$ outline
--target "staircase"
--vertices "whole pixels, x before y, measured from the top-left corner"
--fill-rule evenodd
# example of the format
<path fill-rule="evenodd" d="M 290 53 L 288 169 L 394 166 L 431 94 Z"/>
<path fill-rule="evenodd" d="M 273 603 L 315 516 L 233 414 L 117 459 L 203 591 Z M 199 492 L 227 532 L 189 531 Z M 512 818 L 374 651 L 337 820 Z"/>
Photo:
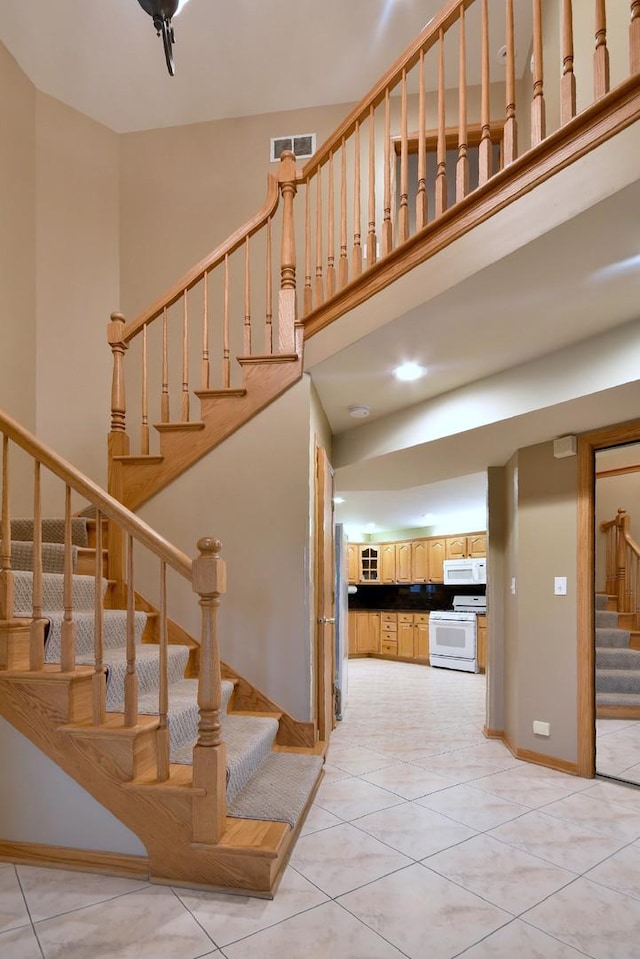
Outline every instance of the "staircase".
<path fill-rule="evenodd" d="M 605 594 L 596 594 L 595 624 L 596 668 L 596 709 L 598 718 L 640 718 L 640 649 L 631 648 L 631 638 L 634 633 L 631 627 L 635 626 L 635 615 L 618 613 L 615 608 L 610 608 L 617 601 Z"/>
<path fill-rule="evenodd" d="M 514 4 L 492 4 L 469 0 L 450 0 L 302 170 L 285 151 L 277 176 L 269 176 L 266 202 L 260 212 L 131 322 L 114 312 L 106 333 L 113 360 L 107 494 L 1 412 L 3 438 L 0 588 L 0 713 L 139 837 L 147 850 L 146 874 L 154 880 L 272 896 L 321 778 L 324 743 L 317 743 L 314 723 L 297 721 L 218 658 L 217 609 L 225 590 L 225 566 L 219 542 L 204 536 L 193 561 L 132 513 L 261 410 L 303 375 L 303 342 L 587 152 L 635 122 L 640 115 L 640 23 L 637 0 L 628 5 L 629 58 L 617 87 L 611 90 L 604 4 L 595 4 L 595 85 L 583 110 L 577 108 L 571 4 L 565 4 L 561 35 L 548 45 L 561 56 L 552 63 L 544 50 L 549 83 L 561 76 L 559 127 L 547 129 L 541 3 L 533 3 L 531 96 L 517 92 Z M 185 581 L 197 598 L 203 619 L 200 636 L 189 636 L 169 611 Z M 489 65 L 489 36 L 504 36 L 506 53 L 499 84 L 505 95 L 502 116 L 495 117 Z M 629 663 L 631 650 L 597 646 L 603 657 L 597 697 L 610 697 L 612 662 Z M 457 126 L 447 129 L 446 109 L 445 64 L 459 64 Z M 63 490 L 53 522 L 43 521 L 43 472 Z M 483 63 L 473 96 L 468 98 L 466 63 Z M 469 149 L 473 136 L 478 150 L 478 182 L 470 183 Z M 152 595 L 137 589 L 139 569 L 156 578 Z M 530 123 L 527 150 L 518 151 L 518 124 Z M 11 517 L 25 514 L 25 495 L 34 506 L 19 532 Z M 427 151 L 437 153 L 436 174 L 427 182 Z M 417 175 L 410 184 L 409 155 L 416 153 Z M 479 105 L 475 124 L 468 123 L 470 100 Z M 139 409 L 127 407 L 127 392 L 140 398 Z M 452 166 L 446 159 L 452 142 L 457 156 Z M 437 77 L 436 88 L 427 90 L 425 77 Z M 13 447 L 22 473 L 13 474 Z M 473 35 L 464 25 L 477 14 Z M 59 850 L 52 849 L 49 861 L 60 861 Z"/>
<path fill-rule="evenodd" d="M 326 744 L 316 742 L 314 724 L 296 721 L 217 658 L 216 610 L 226 582 L 219 542 L 205 538 L 199 542 L 200 555 L 192 562 L 8 418 L 0 414 L 0 427 L 3 431 L 2 564 L 0 575 L 0 713 L 141 839 L 148 852 L 147 875 L 156 881 L 185 883 L 272 896 L 321 778 Z M 189 637 L 168 615 L 167 568 L 190 578 L 204 615 L 201 637 Z M 34 458 L 34 519 L 11 520 L 11 452 L 14 443 Z M 137 555 L 143 548 L 160 558 L 158 604 L 137 593 L 135 586 Z M 48 470 L 47 487 L 56 476 L 64 482 L 64 518 L 41 518 L 42 468 Z M 71 515 L 71 494 L 86 496 L 92 517 Z M 61 861 L 66 853 L 53 847 L 48 856 L 40 846 L 37 861 Z M 112 569 L 125 568 L 123 579 L 112 578 Z"/>

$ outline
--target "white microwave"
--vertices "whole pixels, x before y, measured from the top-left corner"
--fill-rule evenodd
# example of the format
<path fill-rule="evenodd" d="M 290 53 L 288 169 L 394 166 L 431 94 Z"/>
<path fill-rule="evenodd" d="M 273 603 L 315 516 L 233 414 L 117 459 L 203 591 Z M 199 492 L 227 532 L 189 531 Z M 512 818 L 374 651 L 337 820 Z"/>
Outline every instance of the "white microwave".
<path fill-rule="evenodd" d="M 465 558 L 465 559 L 444 560 L 444 584 L 453 586 L 470 585 L 482 585 L 486 584 L 486 558 Z"/>

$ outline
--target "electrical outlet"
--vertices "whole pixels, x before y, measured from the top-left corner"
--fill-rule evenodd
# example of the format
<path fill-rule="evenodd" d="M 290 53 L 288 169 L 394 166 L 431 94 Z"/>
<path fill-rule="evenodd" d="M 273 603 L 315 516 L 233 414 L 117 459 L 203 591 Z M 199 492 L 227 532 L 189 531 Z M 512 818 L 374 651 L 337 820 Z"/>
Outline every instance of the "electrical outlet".
<path fill-rule="evenodd" d="M 547 737 L 550 736 L 550 724 L 547 722 L 537 721 L 533 721 L 533 733 L 536 735 L 543 736 Z"/>

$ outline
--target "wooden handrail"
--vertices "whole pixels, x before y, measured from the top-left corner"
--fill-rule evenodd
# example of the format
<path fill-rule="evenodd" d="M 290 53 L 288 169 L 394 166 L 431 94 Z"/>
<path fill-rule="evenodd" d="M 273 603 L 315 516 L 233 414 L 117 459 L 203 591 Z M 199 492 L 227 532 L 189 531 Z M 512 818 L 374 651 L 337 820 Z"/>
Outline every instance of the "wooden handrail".
<path fill-rule="evenodd" d="M 16 421 L 0 410 L 0 431 L 69 486 L 73 490 L 81 495 L 104 514 L 104 516 L 120 525 L 125 532 L 132 536 L 181 575 L 190 580 L 192 576 L 192 560 L 82 473 L 40 441 Z"/>
<path fill-rule="evenodd" d="M 0 572 L 0 669 L 43 671 L 45 661 L 44 620 L 52 617 L 43 603 L 43 542 L 41 532 L 41 469 L 43 465 L 64 487 L 63 553 L 61 606 L 63 613 L 48 669 L 56 663 L 61 674 L 71 675 L 77 671 L 76 643 L 79 618 L 76 607 L 86 590 L 85 577 L 75 581 L 75 556 L 72 544 L 72 493 L 78 493 L 94 507 L 97 524 L 93 598 L 93 653 L 92 716 L 97 725 L 105 723 L 106 681 L 104 639 L 104 586 L 102 556 L 102 519 L 109 520 L 109 553 L 126 545 L 126 571 L 119 565 L 123 580 L 114 584 L 119 589 L 116 598 L 124 601 L 126 667 L 123 686 L 122 727 L 133 730 L 139 727 L 138 662 L 141 638 L 137 632 L 134 574 L 134 546 L 143 545 L 160 563 L 160 594 L 158 664 L 158 718 L 155 755 L 158 780 L 162 782 L 170 778 L 169 691 L 166 567 L 189 579 L 203 612 L 200 642 L 201 669 L 198 678 L 198 702 L 200 717 L 197 742 L 193 751 L 193 796 L 192 841 L 211 843 L 219 841 L 226 824 L 226 748 L 221 735 L 220 715 L 222 699 L 221 674 L 217 632 L 217 607 L 226 588 L 226 565 L 220 554 L 221 544 L 212 538 L 198 540 L 199 556 L 193 561 L 4 412 L 0 412 L 0 432 L 2 436 L 2 524 Z M 32 549 L 32 582 L 29 609 L 14 607 L 15 574 L 12 568 L 9 443 L 13 443 L 35 462 Z M 18 642 L 25 631 L 24 619 L 29 620 L 27 654 Z M 88 659 L 83 658 L 81 669 L 86 669 Z M 84 658 L 88 652 L 83 644 L 82 652 Z"/>
<path fill-rule="evenodd" d="M 342 141 L 346 139 L 354 132 L 356 124 L 366 119 L 371 107 L 375 108 L 383 102 L 388 89 L 392 89 L 401 81 L 403 72 L 411 70 L 419 61 L 421 51 L 427 51 L 439 42 L 440 31 L 446 32 L 459 20 L 461 7 L 465 11 L 477 0 L 450 0 L 443 8 L 424 28 L 357 106 L 352 111 L 332 135 L 327 139 L 307 162 L 302 170 L 302 179 L 306 180 L 318 170 L 326 161 L 331 153 L 338 149 Z"/>
<path fill-rule="evenodd" d="M 190 290 L 207 272 L 224 262 L 226 256 L 236 251 L 254 234 L 263 227 L 276 210 L 279 198 L 278 179 L 272 174 L 267 174 L 267 194 L 265 202 L 260 211 L 237 230 L 226 240 L 189 270 L 163 294 L 133 320 L 126 324 L 124 330 L 124 342 L 129 343 L 147 323 L 156 318 L 167 308 L 178 300 L 186 290 Z"/>

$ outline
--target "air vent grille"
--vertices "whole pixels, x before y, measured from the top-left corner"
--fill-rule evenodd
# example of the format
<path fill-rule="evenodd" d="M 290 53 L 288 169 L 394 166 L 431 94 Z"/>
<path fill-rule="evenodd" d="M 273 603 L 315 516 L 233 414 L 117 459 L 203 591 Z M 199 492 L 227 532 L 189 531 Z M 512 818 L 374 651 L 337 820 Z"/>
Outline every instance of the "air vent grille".
<path fill-rule="evenodd" d="M 270 157 L 271 162 L 278 161 L 282 153 L 286 150 L 292 151 L 297 158 L 309 158 L 315 153 L 316 147 L 316 133 L 311 134 L 293 135 L 271 138 Z"/>

